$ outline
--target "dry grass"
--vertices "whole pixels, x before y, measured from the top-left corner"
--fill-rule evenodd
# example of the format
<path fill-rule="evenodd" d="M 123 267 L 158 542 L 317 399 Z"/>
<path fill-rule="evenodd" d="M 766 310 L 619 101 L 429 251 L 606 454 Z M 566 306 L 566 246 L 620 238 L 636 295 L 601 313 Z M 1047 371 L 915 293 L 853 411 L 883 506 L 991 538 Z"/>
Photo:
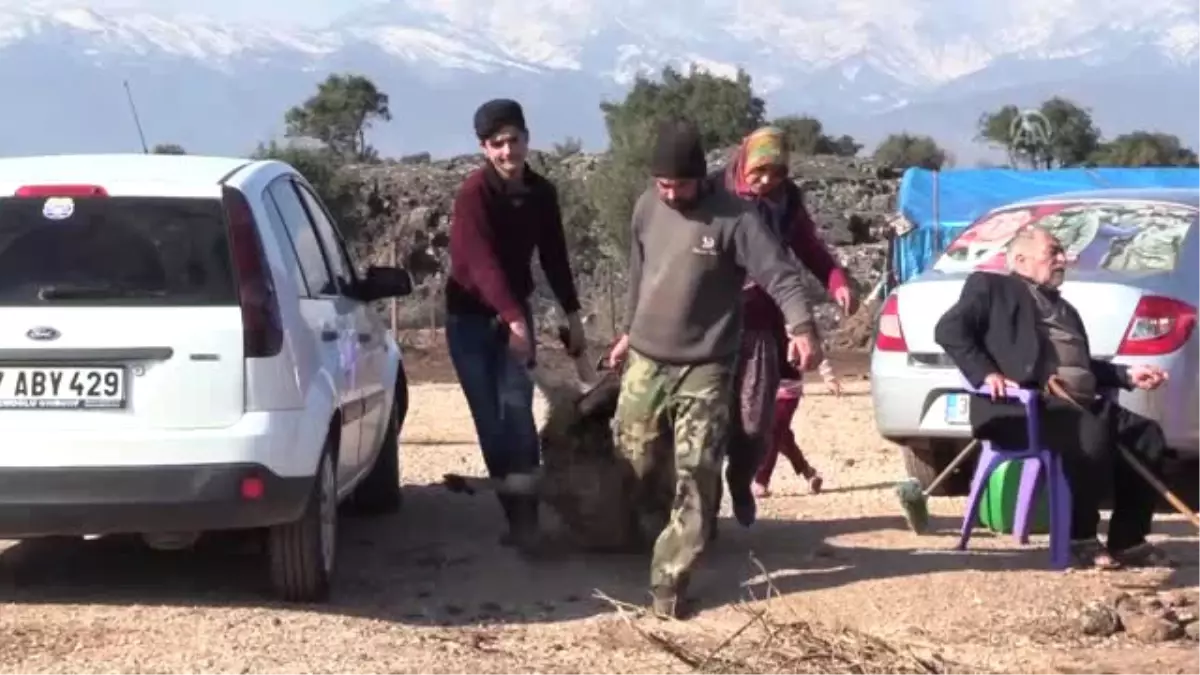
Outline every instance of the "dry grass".
<path fill-rule="evenodd" d="M 745 617 L 741 624 L 722 636 L 705 627 L 689 628 L 685 621 L 671 620 L 673 631 L 653 626 L 664 619 L 652 616 L 645 608 L 616 600 L 597 590 L 595 596 L 613 607 L 623 622 L 649 645 L 667 654 L 695 673 L 884 673 L 930 675 L 968 671 L 965 665 L 951 662 L 935 651 L 914 645 L 890 641 L 844 625 L 832 627 L 802 615 L 775 586 L 766 568 L 751 554 L 751 560 L 767 581 L 768 596 L 760 600 L 753 598 L 737 603 L 734 608 Z"/>

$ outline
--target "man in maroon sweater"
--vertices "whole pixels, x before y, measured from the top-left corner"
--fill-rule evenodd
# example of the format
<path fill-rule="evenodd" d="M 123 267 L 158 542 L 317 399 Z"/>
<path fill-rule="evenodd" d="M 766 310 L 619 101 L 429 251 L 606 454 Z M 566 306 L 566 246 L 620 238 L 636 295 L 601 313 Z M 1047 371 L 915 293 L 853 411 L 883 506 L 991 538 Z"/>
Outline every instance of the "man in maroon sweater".
<path fill-rule="evenodd" d="M 446 288 L 446 335 L 453 365 L 473 417 L 482 454 L 490 476 L 500 478 L 516 473 L 530 473 L 540 462 L 539 440 L 533 413 L 533 386 L 527 368 L 535 358 L 534 330 L 529 300 L 534 288 L 531 264 L 535 248 L 550 286 L 569 320 L 571 351 L 582 350 L 585 338 L 578 314 L 580 307 L 568 258 L 556 187 L 525 164 L 529 138 L 521 105 L 512 100 L 500 99 L 484 103 L 475 114 L 475 129 L 488 162 L 468 176 L 460 188 L 453 207 L 449 246 L 451 263 Z M 499 497 L 509 528 L 500 542 L 527 550 L 538 542 L 538 504 L 533 498 Z"/>

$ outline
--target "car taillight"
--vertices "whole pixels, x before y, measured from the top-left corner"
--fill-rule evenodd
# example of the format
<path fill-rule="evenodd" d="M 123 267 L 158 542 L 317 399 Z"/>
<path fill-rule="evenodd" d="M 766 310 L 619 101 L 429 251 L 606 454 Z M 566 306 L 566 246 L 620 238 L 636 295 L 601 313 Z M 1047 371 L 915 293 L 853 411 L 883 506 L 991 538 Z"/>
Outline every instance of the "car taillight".
<path fill-rule="evenodd" d="M 242 314 L 245 358 L 258 358 L 275 356 L 282 350 L 283 334 L 279 305 L 260 236 L 252 210 L 245 196 L 236 188 L 224 187 L 223 198 L 228 220 L 230 242 L 237 277 L 239 301 Z"/>
<path fill-rule="evenodd" d="M 1181 348 L 1189 339 L 1196 322 L 1196 308 L 1175 299 L 1158 296 L 1143 296 L 1136 307 L 1133 315 L 1117 351 L 1117 355 L 1135 355 L 1140 356 L 1168 354 Z"/>
<path fill-rule="evenodd" d="M 876 337 L 876 349 L 881 351 L 906 352 L 907 346 L 900 322 L 898 307 L 898 297 L 893 294 L 887 297 L 879 316 Z"/>
<path fill-rule="evenodd" d="M 74 184 L 64 184 L 54 185 L 27 185 L 19 187 L 14 193 L 14 197 L 23 198 L 48 197 L 108 197 L 107 191 L 103 187 L 96 185 Z"/>

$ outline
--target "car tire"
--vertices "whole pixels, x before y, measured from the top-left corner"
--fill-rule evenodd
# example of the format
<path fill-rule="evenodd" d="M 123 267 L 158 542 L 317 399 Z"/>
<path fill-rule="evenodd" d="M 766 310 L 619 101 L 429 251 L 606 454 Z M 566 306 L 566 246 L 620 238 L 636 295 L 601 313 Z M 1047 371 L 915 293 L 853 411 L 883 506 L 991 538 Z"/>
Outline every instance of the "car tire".
<path fill-rule="evenodd" d="M 354 512 L 366 515 L 378 515 L 391 514 L 400 511 L 403 505 L 403 495 L 401 485 L 401 467 L 399 437 L 407 413 L 408 401 L 406 378 L 401 368 L 381 448 L 371 469 L 357 488 L 353 500 Z"/>
<path fill-rule="evenodd" d="M 906 473 L 911 478 L 917 480 L 923 490 L 927 489 L 950 463 L 961 447 L 948 448 L 941 444 L 929 445 L 903 445 L 902 450 Z M 968 493 L 973 465 L 970 461 L 960 467 L 934 490 L 930 492 L 930 496 L 962 496 Z"/>
<path fill-rule="evenodd" d="M 319 461 L 311 492 L 303 514 L 297 521 L 268 528 L 266 539 L 266 553 L 272 589 L 277 597 L 288 602 L 322 602 L 328 599 L 332 579 L 336 565 L 338 506 L 337 485 L 332 434 Z"/>

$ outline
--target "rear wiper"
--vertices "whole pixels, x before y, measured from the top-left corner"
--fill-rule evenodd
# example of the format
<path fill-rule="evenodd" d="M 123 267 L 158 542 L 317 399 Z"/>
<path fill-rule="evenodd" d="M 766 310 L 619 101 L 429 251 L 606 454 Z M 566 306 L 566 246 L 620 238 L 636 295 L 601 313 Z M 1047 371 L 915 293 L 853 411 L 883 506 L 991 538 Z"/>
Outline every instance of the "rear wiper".
<path fill-rule="evenodd" d="M 93 298 L 97 299 L 112 298 L 149 298 L 162 297 L 166 295 L 166 291 L 162 290 L 132 288 L 115 286 L 55 285 L 41 286 L 38 291 L 38 299 L 43 300 L 66 299 L 86 299 Z"/>

